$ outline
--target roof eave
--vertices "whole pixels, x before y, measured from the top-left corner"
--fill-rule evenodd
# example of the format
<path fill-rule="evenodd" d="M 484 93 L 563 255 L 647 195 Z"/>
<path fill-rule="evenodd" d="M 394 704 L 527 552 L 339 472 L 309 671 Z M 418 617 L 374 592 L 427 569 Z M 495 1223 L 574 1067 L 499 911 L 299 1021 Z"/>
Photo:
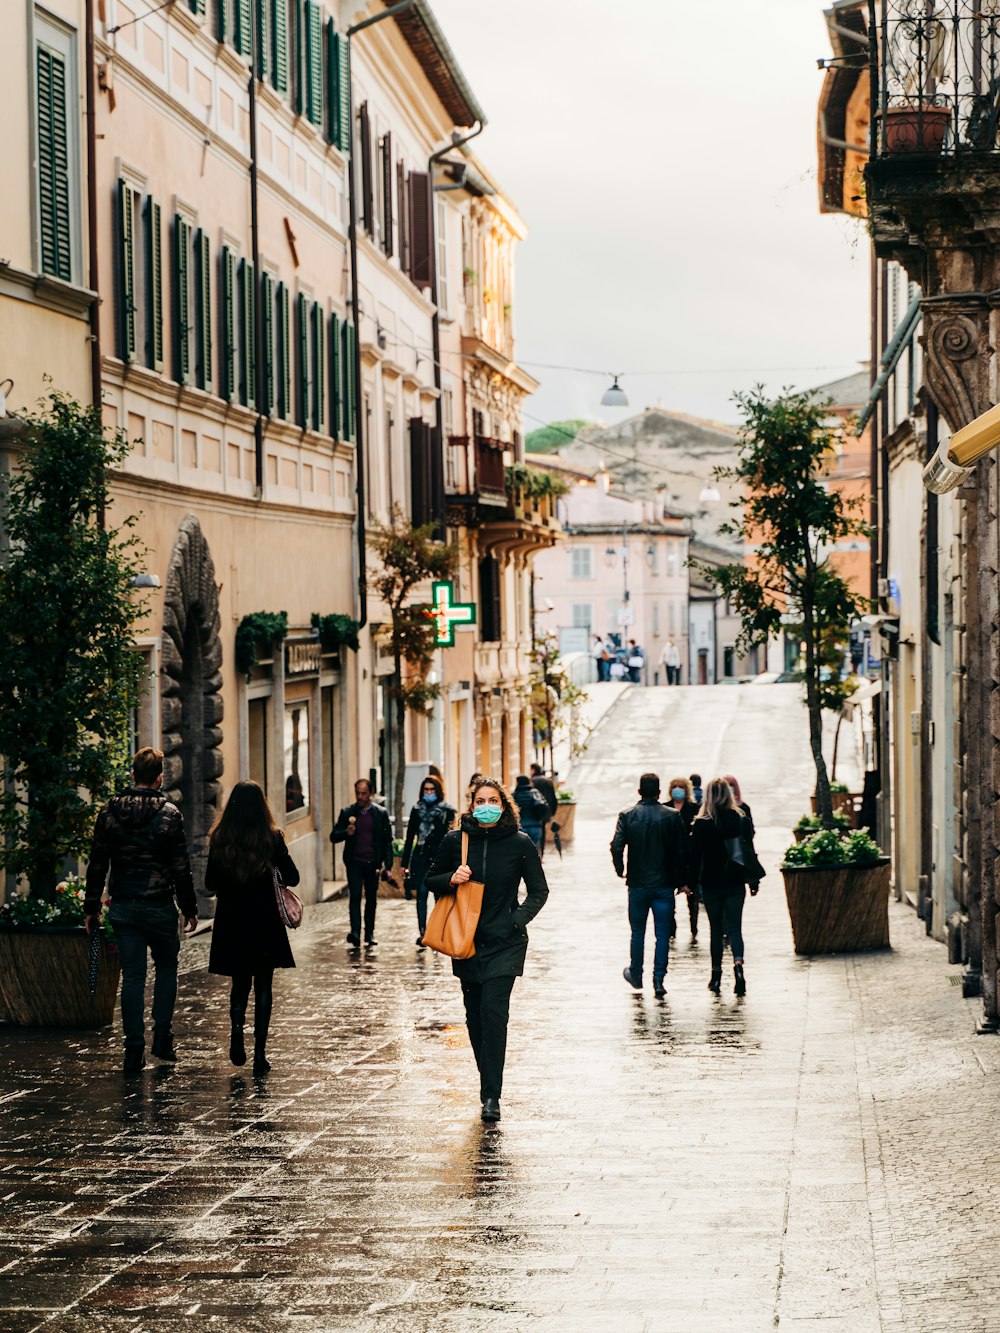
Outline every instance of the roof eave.
<path fill-rule="evenodd" d="M 413 6 L 395 16 L 395 22 L 436 91 L 456 127 L 470 127 L 476 124 L 486 125 L 487 118 L 458 62 L 442 29 L 427 0 L 416 0 Z M 383 0 L 383 5 L 388 9 L 395 0 Z M 428 40 L 433 49 L 433 56 L 427 49 Z"/>

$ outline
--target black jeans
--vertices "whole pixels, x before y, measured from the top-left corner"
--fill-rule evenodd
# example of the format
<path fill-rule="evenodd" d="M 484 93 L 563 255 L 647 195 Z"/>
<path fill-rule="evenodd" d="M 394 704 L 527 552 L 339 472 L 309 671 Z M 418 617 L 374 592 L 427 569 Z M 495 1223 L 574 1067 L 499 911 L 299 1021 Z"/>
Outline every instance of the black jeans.
<path fill-rule="evenodd" d="M 365 904 L 364 917 L 365 937 L 371 939 L 374 935 L 380 867 L 376 864 L 355 862 L 350 862 L 347 866 L 347 875 L 349 894 L 350 931 L 356 938 L 361 936 L 361 908 L 362 892 L 364 892 Z"/>
<path fill-rule="evenodd" d="M 230 1002 L 230 1015 L 233 1023 L 243 1027 L 251 986 L 254 993 L 254 1035 L 256 1048 L 263 1052 L 266 1042 L 273 1005 L 273 968 L 265 968 L 253 973 L 235 974 L 232 979 Z"/>
<path fill-rule="evenodd" d="M 426 874 L 432 860 L 419 846 L 413 854 L 409 868 L 408 888 L 415 894 L 419 934 L 422 936 L 426 927 L 427 917 L 428 888 L 425 883 Z"/>
<path fill-rule="evenodd" d="M 711 927 L 711 941 L 710 946 L 712 971 L 721 971 L 724 948 L 724 936 L 728 938 L 734 960 L 742 960 L 744 956 L 744 944 L 742 934 L 742 915 L 746 894 L 745 885 L 721 885 L 713 886 L 703 885 L 702 894 Z"/>
<path fill-rule="evenodd" d="M 470 1040 L 480 1074 L 480 1095 L 483 1102 L 488 1098 L 499 1099 L 501 1095 L 505 1060 L 510 997 L 516 977 L 502 976 L 479 983 L 461 980 Z"/>
<path fill-rule="evenodd" d="M 170 1033 L 177 988 L 177 963 L 180 947 L 178 912 L 175 903 L 144 904 L 138 901 L 112 901 L 109 909 L 122 969 L 121 1008 L 125 1047 L 143 1050 L 145 1045 L 144 1011 L 148 952 L 153 953 L 154 981 L 152 1015 L 155 1032 Z"/>

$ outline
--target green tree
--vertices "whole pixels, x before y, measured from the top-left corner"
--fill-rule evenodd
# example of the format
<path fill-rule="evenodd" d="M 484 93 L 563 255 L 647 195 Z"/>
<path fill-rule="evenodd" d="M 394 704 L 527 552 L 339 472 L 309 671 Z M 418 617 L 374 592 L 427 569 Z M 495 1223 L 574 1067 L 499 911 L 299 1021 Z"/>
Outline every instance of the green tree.
<path fill-rule="evenodd" d="M 97 408 L 84 408 L 67 397 L 52 393 L 45 413 L 29 418 L 31 430 L 23 461 L 4 486 L 6 559 L 0 571 L 0 741 L 5 780 L 0 802 L 7 870 L 27 876 L 33 895 L 52 900 L 62 862 L 87 852 L 96 805 L 108 797 L 127 768 L 128 718 L 141 697 L 145 664 L 134 646 L 134 627 L 145 609 L 131 587 L 141 550 L 129 517 L 118 529 L 103 526 L 109 498 L 105 473 L 130 451 L 124 436 L 105 437 Z"/>
<path fill-rule="evenodd" d="M 388 524 L 376 524 L 370 532 L 370 543 L 379 560 L 380 568 L 370 576 L 370 585 L 389 610 L 395 679 L 390 691 L 394 704 L 391 727 L 392 753 L 395 757 L 393 812 L 397 836 L 402 836 L 405 765 L 405 717 L 407 711 L 428 715 L 440 692 L 440 685 L 427 681 L 435 650 L 434 622 L 427 615 L 425 606 L 410 603 L 417 588 L 429 580 L 449 579 L 458 567 L 458 548 L 434 539 L 435 524 L 414 527 L 397 505 Z"/>
<path fill-rule="evenodd" d="M 531 453 L 545 453 L 552 452 L 572 442 L 582 430 L 594 423 L 585 419 L 570 419 L 562 421 L 549 423 L 528 433 L 525 439 L 525 451 Z"/>
<path fill-rule="evenodd" d="M 833 825 L 829 776 L 822 748 L 822 708 L 840 706 L 844 689 L 830 668 L 838 659 L 837 645 L 847 641 L 849 623 L 863 610 L 847 584 L 830 563 L 829 552 L 841 539 L 868 532 L 857 503 L 848 500 L 824 479 L 838 436 L 829 423 L 829 401 L 817 401 L 811 393 L 786 393 L 770 400 L 760 385 L 750 393 L 734 395 L 743 417 L 736 466 L 716 470 L 718 477 L 738 482 L 743 492 L 741 519 L 722 525 L 721 531 L 744 542 L 751 553 L 749 561 L 719 567 L 697 566 L 731 602 L 743 621 L 739 645 L 743 652 L 764 643 L 784 626 L 796 624 L 803 644 L 803 673 L 811 749 L 816 771 L 817 812 L 826 828 Z"/>

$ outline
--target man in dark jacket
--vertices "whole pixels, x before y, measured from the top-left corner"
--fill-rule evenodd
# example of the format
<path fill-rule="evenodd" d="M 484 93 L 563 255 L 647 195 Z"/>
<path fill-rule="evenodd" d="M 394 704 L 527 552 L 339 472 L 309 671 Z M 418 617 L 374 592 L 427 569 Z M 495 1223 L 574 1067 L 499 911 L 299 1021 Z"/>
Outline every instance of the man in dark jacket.
<path fill-rule="evenodd" d="M 631 963 L 623 972 L 624 979 L 637 990 L 641 989 L 646 927 L 649 911 L 653 914 L 655 937 L 653 977 L 654 992 L 659 998 L 665 994 L 664 981 L 668 964 L 670 931 L 673 919 L 675 889 L 687 892 L 687 834 L 681 815 L 659 803 L 660 783 L 657 774 L 647 773 L 640 776 L 639 802 L 633 807 L 620 813 L 611 846 L 611 853 L 616 872 L 620 878 L 625 876 L 625 852 L 628 848 L 627 873 L 631 935 Z"/>
<path fill-rule="evenodd" d="M 145 1064 L 144 1001 L 148 951 L 153 954 L 154 972 L 152 1054 L 168 1063 L 177 1060 L 173 1046 L 172 1019 L 177 987 L 177 961 L 180 947 L 177 906 L 185 918 L 184 933 L 191 933 L 197 926 L 197 906 L 180 809 L 160 793 L 163 777 L 163 752 L 145 746 L 133 756 L 133 787 L 110 801 L 97 816 L 86 878 L 85 913 L 88 931 L 98 926 L 105 883 L 110 869 L 110 914 L 122 967 L 121 1006 L 125 1045 L 124 1073 L 137 1074 Z"/>
<path fill-rule="evenodd" d="M 348 882 L 350 926 L 346 941 L 355 948 L 360 947 L 362 892 L 365 899 L 365 947 L 375 946 L 374 932 L 379 878 L 391 869 L 393 860 L 391 822 L 386 808 L 373 802 L 370 782 L 360 778 L 355 784 L 355 802 L 341 810 L 330 836 L 333 844 L 345 842 L 344 859 Z"/>

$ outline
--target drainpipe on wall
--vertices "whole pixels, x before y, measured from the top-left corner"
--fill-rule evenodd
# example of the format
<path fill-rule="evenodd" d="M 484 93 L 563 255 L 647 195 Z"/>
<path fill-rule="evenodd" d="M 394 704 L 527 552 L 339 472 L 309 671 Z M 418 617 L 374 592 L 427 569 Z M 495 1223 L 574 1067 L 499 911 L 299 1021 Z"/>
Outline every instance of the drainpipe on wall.
<path fill-rule="evenodd" d="M 256 412 L 254 427 L 255 447 L 255 496 L 259 502 L 263 497 L 264 463 L 264 394 L 266 349 L 264 345 L 263 277 L 260 260 L 259 227 L 259 199 L 256 84 L 257 80 L 258 46 L 257 23 L 251 22 L 251 44 L 248 87 L 249 105 L 249 155 L 251 258 L 253 269 L 254 323 L 254 389 Z"/>
<path fill-rule="evenodd" d="M 89 313 L 91 353 L 91 390 L 93 406 L 100 412 L 102 401 L 102 354 L 100 330 L 98 219 L 96 145 L 96 114 L 94 10 L 94 0 L 85 0 L 85 109 L 87 152 L 88 285 L 93 296 Z M 105 512 L 103 502 L 97 515 L 100 526 L 105 526 Z"/>

